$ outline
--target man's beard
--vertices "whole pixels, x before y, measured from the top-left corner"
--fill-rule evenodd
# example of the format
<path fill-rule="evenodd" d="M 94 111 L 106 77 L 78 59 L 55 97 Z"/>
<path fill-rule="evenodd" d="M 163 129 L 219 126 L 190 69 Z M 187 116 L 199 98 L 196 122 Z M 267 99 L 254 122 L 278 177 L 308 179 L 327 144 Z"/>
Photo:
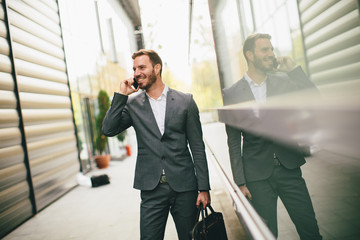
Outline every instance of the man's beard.
<path fill-rule="evenodd" d="M 142 89 L 147 90 L 156 82 L 156 77 L 154 69 L 152 72 L 148 77 L 148 82 L 145 86 L 141 87 Z"/>
<path fill-rule="evenodd" d="M 263 63 L 263 59 L 261 59 L 256 56 L 254 56 L 254 61 L 253 63 L 255 67 L 256 68 L 266 73 L 274 70 L 274 64 L 272 64 L 268 67 Z"/>

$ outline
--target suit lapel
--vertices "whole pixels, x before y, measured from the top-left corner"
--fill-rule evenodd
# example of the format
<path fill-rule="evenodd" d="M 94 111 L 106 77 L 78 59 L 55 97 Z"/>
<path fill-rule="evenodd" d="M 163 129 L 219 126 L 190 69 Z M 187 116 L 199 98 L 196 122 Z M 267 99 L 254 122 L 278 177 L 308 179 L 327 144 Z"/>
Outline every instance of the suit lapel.
<path fill-rule="evenodd" d="M 154 114 L 151 107 L 150 102 L 148 98 L 148 97 L 144 91 L 144 93 L 142 97 L 142 101 L 144 105 L 144 108 L 142 109 L 146 110 L 144 112 L 145 116 L 144 117 L 150 121 L 150 124 L 149 129 L 150 129 L 157 135 L 161 136 L 161 133 L 156 121 Z"/>
<path fill-rule="evenodd" d="M 244 79 L 246 78 L 242 78 L 239 82 L 238 89 L 239 95 L 238 93 L 239 101 L 239 102 L 243 102 L 253 100 L 255 100 L 255 98 L 250 87 L 248 82 Z"/>
<path fill-rule="evenodd" d="M 166 131 L 169 120 L 173 117 L 172 116 L 174 113 L 175 108 L 176 110 L 175 98 L 173 90 L 169 88 L 168 90 L 166 102 L 165 120 L 165 129 L 164 134 Z"/>

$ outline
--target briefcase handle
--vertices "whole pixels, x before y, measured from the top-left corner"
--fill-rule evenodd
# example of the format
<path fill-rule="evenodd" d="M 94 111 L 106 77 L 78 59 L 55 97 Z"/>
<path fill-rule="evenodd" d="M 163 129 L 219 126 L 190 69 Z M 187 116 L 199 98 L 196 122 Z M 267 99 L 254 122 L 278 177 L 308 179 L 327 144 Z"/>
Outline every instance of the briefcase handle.
<path fill-rule="evenodd" d="M 208 205 L 204 208 L 206 209 L 203 209 L 203 205 L 201 203 L 200 206 L 199 206 L 197 215 L 196 219 L 198 222 L 200 215 L 201 212 L 201 216 L 203 221 L 203 229 L 205 233 L 207 231 L 205 231 L 206 229 L 205 216 L 208 217 L 208 213 L 207 208 L 209 208 L 212 214 L 213 213 L 215 212 L 211 206 L 212 205 Z M 204 217 L 204 213 L 205 211 L 205 215 Z"/>

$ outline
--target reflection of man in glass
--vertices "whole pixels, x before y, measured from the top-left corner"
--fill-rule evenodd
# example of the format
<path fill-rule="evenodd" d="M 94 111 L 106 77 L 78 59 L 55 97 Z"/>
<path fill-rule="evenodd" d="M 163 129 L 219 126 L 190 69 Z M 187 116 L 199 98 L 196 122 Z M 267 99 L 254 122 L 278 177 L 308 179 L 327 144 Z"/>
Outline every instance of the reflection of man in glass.
<path fill-rule="evenodd" d="M 305 181 L 302 177 L 300 166 L 304 164 L 305 160 L 301 152 L 287 147 L 268 139 L 230 126 L 226 126 L 231 164 L 234 179 L 242 192 L 252 203 L 254 207 L 276 237 L 278 233 L 277 226 L 277 201 L 280 197 L 297 229 L 301 239 L 322 239 L 320 234 L 312 204 Z M 300 67 L 296 67 L 290 57 L 278 57 L 276 62 L 271 41 L 271 36 L 267 34 L 255 34 L 248 37 L 244 42 L 243 51 L 248 64 L 248 71 L 243 78 L 230 87 L 223 90 L 223 97 L 225 105 L 254 100 L 258 102 L 266 102 L 267 97 L 302 89 L 314 87 Z M 275 70 L 279 73 L 273 74 L 268 73 Z"/>

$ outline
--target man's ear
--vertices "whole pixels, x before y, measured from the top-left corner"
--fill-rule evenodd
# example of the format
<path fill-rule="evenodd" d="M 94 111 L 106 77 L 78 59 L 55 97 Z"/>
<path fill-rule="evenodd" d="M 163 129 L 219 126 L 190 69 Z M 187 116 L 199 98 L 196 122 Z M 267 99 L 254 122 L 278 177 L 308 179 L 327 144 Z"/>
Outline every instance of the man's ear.
<path fill-rule="evenodd" d="M 246 57 L 248 60 L 253 61 L 254 55 L 252 51 L 246 51 Z"/>
<path fill-rule="evenodd" d="M 160 64 L 156 64 L 154 67 L 155 73 L 156 75 L 160 74 L 161 66 Z"/>

